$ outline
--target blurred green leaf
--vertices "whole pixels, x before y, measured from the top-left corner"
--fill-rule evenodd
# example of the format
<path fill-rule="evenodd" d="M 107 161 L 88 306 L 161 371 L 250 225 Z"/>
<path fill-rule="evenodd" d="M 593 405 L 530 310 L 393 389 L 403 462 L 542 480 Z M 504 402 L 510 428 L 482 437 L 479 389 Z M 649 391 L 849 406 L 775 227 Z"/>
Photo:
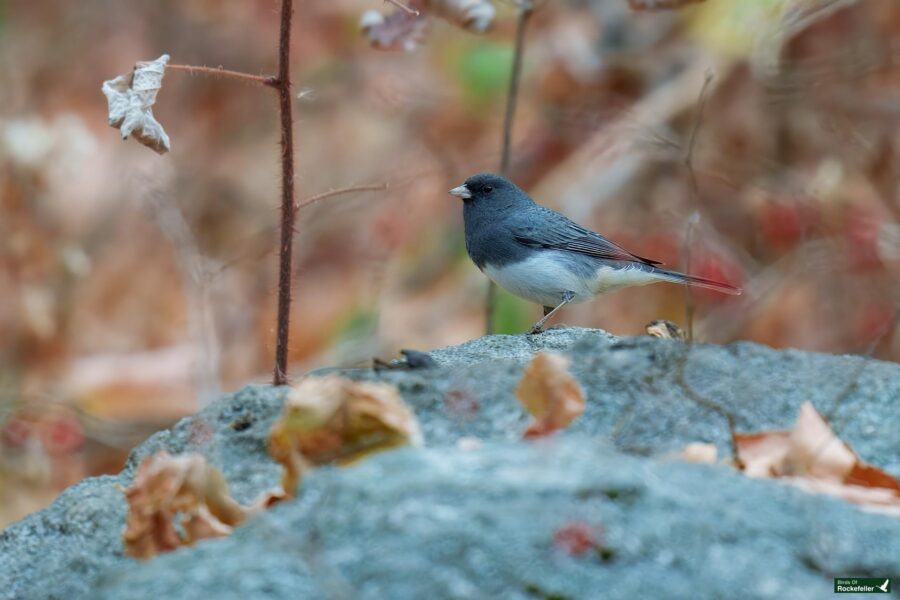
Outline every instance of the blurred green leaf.
<path fill-rule="evenodd" d="M 336 329 L 334 337 L 336 342 L 344 342 L 371 336 L 377 327 L 378 321 L 378 312 L 367 308 L 358 307 L 351 311 Z"/>
<path fill-rule="evenodd" d="M 498 287 L 494 316 L 495 332 L 499 334 L 519 334 L 528 330 L 533 323 L 532 316 L 537 319 L 536 312 L 533 316 L 532 304 L 513 295 Z"/>
<path fill-rule="evenodd" d="M 481 104 L 488 101 L 505 90 L 507 86 L 513 59 L 513 49 L 509 46 L 504 46 L 488 43 L 480 43 L 464 51 L 459 64 L 459 75 L 467 97 L 476 104 Z"/>

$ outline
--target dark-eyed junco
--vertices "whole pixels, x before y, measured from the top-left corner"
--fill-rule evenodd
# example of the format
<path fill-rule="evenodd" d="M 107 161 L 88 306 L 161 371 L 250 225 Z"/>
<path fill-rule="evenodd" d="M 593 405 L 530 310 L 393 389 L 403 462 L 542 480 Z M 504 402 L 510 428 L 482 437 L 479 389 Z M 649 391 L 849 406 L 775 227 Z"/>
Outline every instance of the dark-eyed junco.
<path fill-rule="evenodd" d="M 478 268 L 496 283 L 515 295 L 544 306 L 544 316 L 531 328 L 531 333 L 538 333 L 549 317 L 567 303 L 588 301 L 598 295 L 626 287 L 643 285 L 663 281 L 694 285 L 733 295 L 741 294 L 741 290 L 731 285 L 659 268 L 660 262 L 634 255 L 601 235 L 584 228 L 557 212 L 537 204 L 519 187 L 499 175 L 484 173 L 472 176 L 448 193 L 463 198 L 466 247 L 469 255 Z"/>

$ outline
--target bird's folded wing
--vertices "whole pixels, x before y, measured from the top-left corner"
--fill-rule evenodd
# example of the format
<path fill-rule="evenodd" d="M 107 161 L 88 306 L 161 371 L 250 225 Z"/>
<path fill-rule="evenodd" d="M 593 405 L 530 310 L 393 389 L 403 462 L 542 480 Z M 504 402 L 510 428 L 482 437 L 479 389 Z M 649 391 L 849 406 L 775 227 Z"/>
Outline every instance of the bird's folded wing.
<path fill-rule="evenodd" d="M 517 242 L 526 246 L 569 251 L 603 259 L 631 261 L 652 265 L 657 265 L 662 263 L 630 253 L 620 246 L 598 234 L 582 227 L 560 214 L 544 208 L 549 213 L 550 219 L 540 219 L 541 227 L 533 225 L 530 219 L 513 219 L 510 225 Z"/>

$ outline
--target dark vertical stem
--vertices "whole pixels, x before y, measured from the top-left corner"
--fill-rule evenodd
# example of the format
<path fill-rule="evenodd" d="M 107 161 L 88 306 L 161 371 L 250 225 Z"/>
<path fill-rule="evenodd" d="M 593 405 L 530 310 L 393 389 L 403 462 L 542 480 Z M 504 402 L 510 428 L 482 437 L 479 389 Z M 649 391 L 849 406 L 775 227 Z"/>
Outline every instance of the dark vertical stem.
<path fill-rule="evenodd" d="M 282 169 L 281 222 L 279 265 L 276 353 L 273 379 L 274 385 L 284 385 L 287 381 L 287 371 L 290 315 L 292 271 L 292 250 L 296 209 L 294 201 L 294 179 L 293 124 L 290 69 L 291 26 L 293 13 L 292 0 L 282 0 L 277 85 L 279 104 L 281 131 Z"/>
<path fill-rule="evenodd" d="M 501 174 L 507 176 L 511 154 L 511 141 L 512 129 L 516 111 L 524 48 L 525 36 L 528 22 L 533 12 L 533 8 L 529 0 L 523 0 L 518 17 L 514 53 L 511 77 L 509 83 L 503 130 L 502 150 L 500 170 Z"/>
<path fill-rule="evenodd" d="M 511 145 L 512 129 L 517 105 L 526 31 L 528 22 L 534 10 L 532 0 L 520 0 L 512 69 L 508 90 L 503 129 L 502 148 L 500 172 L 504 177 L 508 174 L 511 155 Z M 486 334 L 494 334 L 494 316 L 497 292 L 496 284 L 490 281 L 486 301 Z"/>

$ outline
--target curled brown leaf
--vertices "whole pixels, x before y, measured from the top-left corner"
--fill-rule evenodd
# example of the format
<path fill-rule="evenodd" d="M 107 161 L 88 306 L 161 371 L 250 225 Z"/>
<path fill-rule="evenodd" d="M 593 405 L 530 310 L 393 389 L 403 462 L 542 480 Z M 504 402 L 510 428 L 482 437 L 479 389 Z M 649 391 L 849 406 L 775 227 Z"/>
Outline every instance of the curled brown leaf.
<path fill-rule="evenodd" d="M 287 398 L 282 416 L 273 427 L 269 441 L 270 454 L 285 467 L 283 489 L 289 495 L 293 495 L 304 472 L 314 466 L 328 463 L 347 464 L 361 459 L 374 452 L 407 445 L 420 445 L 422 440 L 418 423 L 413 413 L 405 404 L 394 386 L 386 383 L 353 381 L 336 375 L 308 377 L 295 386 Z"/>
<path fill-rule="evenodd" d="M 750 434 L 735 434 L 735 442 L 738 458 L 744 465 L 745 474 L 756 477 L 774 477 L 781 478 L 808 491 L 833 495 L 874 510 L 900 515 L 900 481 L 878 468 L 863 462 L 847 444 L 839 439 L 811 403 L 805 402 L 801 407 L 797 421 L 792 431 L 773 431 Z"/>
<path fill-rule="evenodd" d="M 227 484 L 220 472 L 206 463 L 206 459 L 200 455 L 173 456 L 167 452 L 161 451 L 145 458 L 138 467 L 132 484 L 124 491 L 129 507 L 125 530 L 123 535 L 126 552 L 135 558 L 146 558 L 206 538 L 224 536 L 247 517 L 247 510 L 229 496 Z M 184 533 L 179 532 L 179 525 Z"/>
<path fill-rule="evenodd" d="M 545 352 L 537 354 L 526 367 L 522 377 L 516 389 L 516 395 L 523 405 L 535 418 L 524 433 L 524 437 L 535 437 L 549 434 L 566 426 L 583 413 L 585 406 L 584 394 L 576 379 L 568 372 L 569 360 L 563 355 Z"/>

